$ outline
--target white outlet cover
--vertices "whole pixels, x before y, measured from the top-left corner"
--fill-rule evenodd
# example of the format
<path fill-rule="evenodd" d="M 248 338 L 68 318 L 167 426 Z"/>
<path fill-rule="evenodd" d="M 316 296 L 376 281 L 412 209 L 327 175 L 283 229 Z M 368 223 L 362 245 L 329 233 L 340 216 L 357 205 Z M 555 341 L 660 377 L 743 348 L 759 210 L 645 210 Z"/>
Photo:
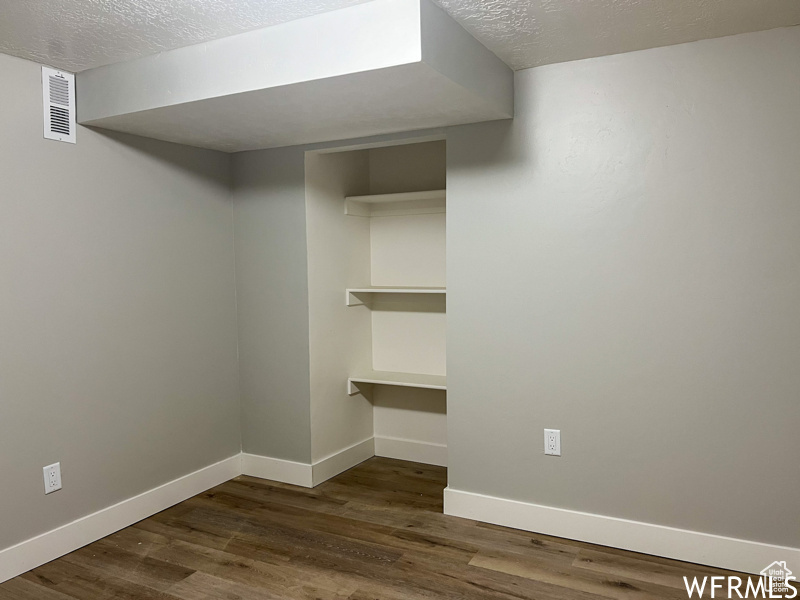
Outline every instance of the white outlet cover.
<path fill-rule="evenodd" d="M 59 490 L 62 488 L 60 463 L 55 463 L 43 468 L 44 483 L 46 495 Z"/>
<path fill-rule="evenodd" d="M 561 447 L 560 430 L 550 429 L 544 429 L 544 452 L 546 455 L 561 456 Z"/>

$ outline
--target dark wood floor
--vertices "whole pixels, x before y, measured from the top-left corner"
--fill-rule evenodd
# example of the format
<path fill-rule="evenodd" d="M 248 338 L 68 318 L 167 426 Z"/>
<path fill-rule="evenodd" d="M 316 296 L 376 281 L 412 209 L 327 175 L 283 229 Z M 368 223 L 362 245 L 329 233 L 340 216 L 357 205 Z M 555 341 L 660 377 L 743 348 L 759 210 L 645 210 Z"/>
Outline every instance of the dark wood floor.
<path fill-rule="evenodd" d="M 0 599 L 50 600 L 149 599 L 170 600 L 231 599 L 346 599 L 350 600 L 495 599 L 581 600 L 598 597 L 617 599 L 663 598 L 687 600 L 682 576 L 727 574 L 718 570 L 484 524 L 442 515 L 442 493 L 446 483 L 446 469 L 376 457 L 311 490 L 243 476 L 223 484 L 126 529 L 1 585 Z"/>

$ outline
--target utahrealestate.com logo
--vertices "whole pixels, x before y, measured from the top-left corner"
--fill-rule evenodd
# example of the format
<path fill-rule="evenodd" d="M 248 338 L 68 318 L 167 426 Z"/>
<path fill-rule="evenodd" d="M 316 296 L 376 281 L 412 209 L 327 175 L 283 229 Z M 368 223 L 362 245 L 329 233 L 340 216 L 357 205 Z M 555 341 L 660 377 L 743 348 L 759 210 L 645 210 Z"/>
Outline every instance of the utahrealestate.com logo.
<path fill-rule="evenodd" d="M 758 598 L 781 599 L 789 600 L 797 597 L 797 587 L 789 582 L 796 579 L 788 568 L 785 561 L 776 561 L 761 571 L 761 577 L 743 579 L 736 576 L 716 576 L 699 578 L 695 577 L 690 581 L 688 577 L 683 577 L 689 599 L 696 592 L 698 598 L 702 598 L 705 590 L 710 591 L 710 598 L 715 598 L 717 593 L 722 597 L 732 598 Z"/>

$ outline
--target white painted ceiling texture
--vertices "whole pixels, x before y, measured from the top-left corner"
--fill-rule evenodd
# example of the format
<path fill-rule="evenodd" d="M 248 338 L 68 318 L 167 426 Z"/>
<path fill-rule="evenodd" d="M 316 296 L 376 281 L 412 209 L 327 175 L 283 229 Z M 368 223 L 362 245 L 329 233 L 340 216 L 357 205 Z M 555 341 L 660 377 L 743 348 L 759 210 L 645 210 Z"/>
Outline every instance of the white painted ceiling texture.
<path fill-rule="evenodd" d="M 800 0 L 437 0 L 438 4 L 475 37 L 511 67 L 517 69 L 760 30 L 800 24 Z M 365 0 L 0 0 L 0 51 L 75 72 L 153 54 L 362 3 Z"/>

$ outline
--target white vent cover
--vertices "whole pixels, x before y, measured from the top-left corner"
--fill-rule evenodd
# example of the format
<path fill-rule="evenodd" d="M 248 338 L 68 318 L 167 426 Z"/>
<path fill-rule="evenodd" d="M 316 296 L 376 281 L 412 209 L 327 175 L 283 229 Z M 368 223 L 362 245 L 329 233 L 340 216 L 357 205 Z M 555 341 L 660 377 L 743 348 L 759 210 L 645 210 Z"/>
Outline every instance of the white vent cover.
<path fill-rule="evenodd" d="M 73 74 L 42 66 L 43 99 L 44 115 L 44 138 L 76 144 L 75 102 L 75 82 Z"/>

